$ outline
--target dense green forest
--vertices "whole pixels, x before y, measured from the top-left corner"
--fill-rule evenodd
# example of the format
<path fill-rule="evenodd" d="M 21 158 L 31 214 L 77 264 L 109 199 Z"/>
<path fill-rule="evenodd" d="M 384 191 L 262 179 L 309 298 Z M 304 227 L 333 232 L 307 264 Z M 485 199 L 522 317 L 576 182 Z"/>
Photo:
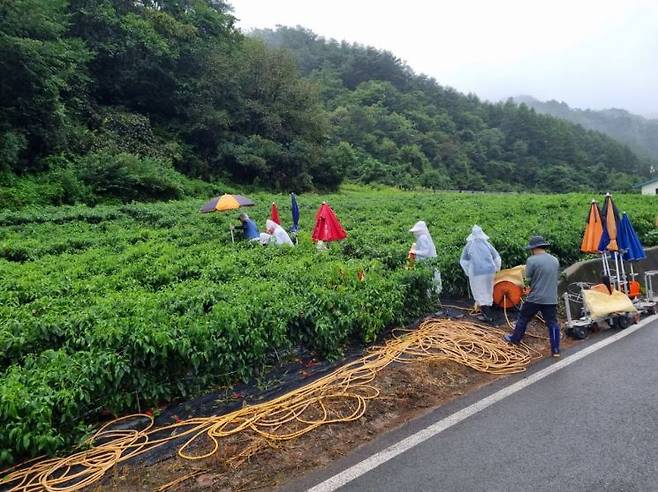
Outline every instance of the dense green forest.
<path fill-rule="evenodd" d="M 224 1 L 210 0 L 0 0 L 0 133 L 0 164 L 4 183 L 0 200 L 9 206 L 18 206 L 33 199 L 34 190 L 38 187 L 41 201 L 94 201 L 100 198 L 141 199 L 171 198 L 210 188 L 202 181 L 252 183 L 270 187 L 305 189 L 335 185 L 335 176 L 323 183 L 323 147 L 329 123 L 312 84 L 300 78 L 293 59 L 283 51 L 267 49 L 261 42 L 246 38 L 234 27 L 234 19 Z"/>
<path fill-rule="evenodd" d="M 531 189 L 560 192 L 586 188 L 603 189 L 626 188 L 648 171 L 648 164 L 622 145 L 603 135 L 554 118 L 538 114 L 527 106 L 511 103 L 491 104 L 480 101 L 476 96 L 462 94 L 423 75 L 417 75 L 393 54 L 368 47 L 325 39 L 303 28 L 279 27 L 275 30 L 258 30 L 251 33 L 271 46 L 288 49 L 295 57 L 302 75 L 318 84 L 323 102 L 332 123 L 331 142 L 355 163 L 346 170 L 347 177 L 361 181 L 381 181 L 405 186 L 419 183 L 432 187 L 505 190 Z"/>
<path fill-rule="evenodd" d="M 571 108 L 567 103 L 553 100 L 543 102 L 531 96 L 519 96 L 512 99 L 518 104 L 523 103 L 541 113 L 561 118 L 580 125 L 586 128 L 604 133 L 627 145 L 636 153 L 658 159 L 658 119 L 648 119 L 621 109 L 614 108 L 602 110 L 595 110 Z"/>
<path fill-rule="evenodd" d="M 219 0 L 0 0 L 0 191 L 0 207 L 16 208 L 31 203 L 93 203 L 103 200 L 165 199 L 246 185 L 281 190 L 335 189 L 346 178 L 357 182 L 393 184 L 397 186 L 489 190 L 527 189 L 557 191 L 593 188 L 625 189 L 640 175 L 647 175 L 649 164 L 610 138 L 512 104 L 489 105 L 417 75 L 389 52 L 323 40 L 307 30 L 282 28 L 247 37 L 236 28 L 230 5 Z"/>

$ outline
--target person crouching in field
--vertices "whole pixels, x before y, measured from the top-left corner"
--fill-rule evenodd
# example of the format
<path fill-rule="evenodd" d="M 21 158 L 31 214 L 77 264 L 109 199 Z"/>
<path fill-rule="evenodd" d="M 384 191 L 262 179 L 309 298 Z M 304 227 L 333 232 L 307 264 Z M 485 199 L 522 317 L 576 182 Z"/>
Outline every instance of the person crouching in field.
<path fill-rule="evenodd" d="M 261 243 L 266 244 L 286 245 L 295 246 L 291 239 L 287 232 L 278 224 L 272 220 L 268 219 L 266 222 L 266 228 L 267 234 L 261 234 Z"/>
<path fill-rule="evenodd" d="M 256 241 L 260 239 L 260 234 L 256 223 L 247 215 L 247 214 L 243 213 L 239 215 L 239 220 L 241 221 L 241 225 L 243 233 L 243 239 L 250 241 Z"/>
<path fill-rule="evenodd" d="M 530 292 L 523 305 L 513 333 L 503 336 L 507 342 L 516 344 L 520 343 L 525 333 L 528 323 L 540 311 L 548 328 L 552 357 L 559 357 L 560 329 L 557 317 L 559 270 L 559 260 L 545 251 L 551 245 L 540 236 L 534 236 L 529 241 L 527 249 L 531 250 L 532 256 L 526 261 L 525 275 L 529 282 Z"/>
<path fill-rule="evenodd" d="M 495 273 L 501 269 L 501 256 L 489 241 L 489 238 L 478 225 L 474 225 L 461 254 L 460 265 L 467 276 L 473 297 L 482 312 L 482 321 L 493 322 L 492 310 Z"/>
<path fill-rule="evenodd" d="M 414 234 L 416 240 L 411 247 L 410 254 L 418 261 L 437 257 L 436 249 L 426 224 L 424 221 L 419 221 L 408 231 Z"/>

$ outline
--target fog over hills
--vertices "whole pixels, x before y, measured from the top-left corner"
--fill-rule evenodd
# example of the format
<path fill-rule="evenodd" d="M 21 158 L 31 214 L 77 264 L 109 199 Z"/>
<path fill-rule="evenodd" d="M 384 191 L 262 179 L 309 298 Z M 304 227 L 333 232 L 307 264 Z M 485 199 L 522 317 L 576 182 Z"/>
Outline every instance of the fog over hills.
<path fill-rule="evenodd" d="M 523 95 L 512 98 L 516 104 L 525 104 L 540 113 L 558 117 L 580 125 L 588 129 L 599 131 L 606 134 L 627 145 L 637 153 L 647 156 L 653 159 L 658 159 L 658 119 L 649 118 L 631 113 L 623 109 L 615 108 L 596 110 L 572 108 L 568 104 L 554 100 L 546 101 L 541 101 L 531 96 Z"/>

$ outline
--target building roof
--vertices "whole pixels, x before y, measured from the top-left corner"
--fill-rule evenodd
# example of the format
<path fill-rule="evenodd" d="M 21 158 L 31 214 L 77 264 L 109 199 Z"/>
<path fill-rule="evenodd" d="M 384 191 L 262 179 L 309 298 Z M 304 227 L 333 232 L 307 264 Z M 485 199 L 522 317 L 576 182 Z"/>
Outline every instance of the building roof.
<path fill-rule="evenodd" d="M 635 184 L 635 188 L 641 188 L 645 186 L 646 185 L 658 182 L 658 176 L 655 177 L 643 182 L 636 185 Z"/>

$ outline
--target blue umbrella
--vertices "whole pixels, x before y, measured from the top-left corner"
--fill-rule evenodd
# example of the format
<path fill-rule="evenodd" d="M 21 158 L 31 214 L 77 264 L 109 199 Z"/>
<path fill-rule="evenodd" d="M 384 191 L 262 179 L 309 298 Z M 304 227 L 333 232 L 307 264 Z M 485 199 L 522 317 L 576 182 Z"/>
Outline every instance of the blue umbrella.
<path fill-rule="evenodd" d="M 297 232 L 299 229 L 299 208 L 297 202 L 295 193 L 291 193 L 291 201 L 292 215 L 293 223 L 290 229 L 290 232 Z"/>
<path fill-rule="evenodd" d="M 624 212 L 620 224 L 618 238 L 618 243 L 620 248 L 623 252 L 622 256 L 624 260 L 632 262 L 642 260 L 646 258 L 646 255 L 644 249 L 636 232 L 633 227 L 628 215 Z"/>
<path fill-rule="evenodd" d="M 634 280 L 636 276 L 633 267 L 633 262 L 639 261 L 646 258 L 646 255 L 638 236 L 632 225 L 630 220 L 624 211 L 619 227 L 618 242 L 622 255 L 622 259 L 631 263 L 631 271 L 630 275 L 633 280 L 629 286 L 629 293 L 633 293 L 633 283 L 636 283 L 638 295 L 639 293 L 639 284 Z"/>

